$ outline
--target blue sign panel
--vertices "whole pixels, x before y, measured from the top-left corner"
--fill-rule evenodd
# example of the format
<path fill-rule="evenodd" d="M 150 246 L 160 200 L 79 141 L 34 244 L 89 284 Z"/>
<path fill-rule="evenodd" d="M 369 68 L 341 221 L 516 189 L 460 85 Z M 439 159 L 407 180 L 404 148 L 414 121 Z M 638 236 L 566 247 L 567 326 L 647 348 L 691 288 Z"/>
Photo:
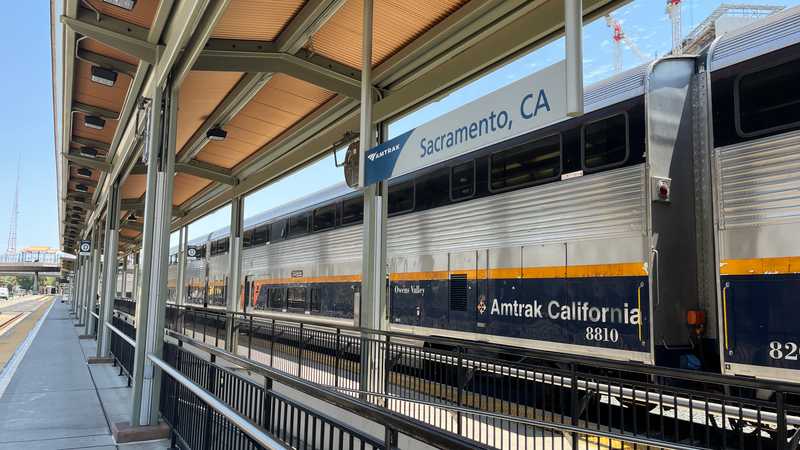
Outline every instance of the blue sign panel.
<path fill-rule="evenodd" d="M 369 185 L 382 180 L 397 177 L 549 125 L 566 117 L 565 62 L 562 61 L 471 102 L 453 111 L 368 150 L 365 155 L 364 164 L 363 185 Z"/>

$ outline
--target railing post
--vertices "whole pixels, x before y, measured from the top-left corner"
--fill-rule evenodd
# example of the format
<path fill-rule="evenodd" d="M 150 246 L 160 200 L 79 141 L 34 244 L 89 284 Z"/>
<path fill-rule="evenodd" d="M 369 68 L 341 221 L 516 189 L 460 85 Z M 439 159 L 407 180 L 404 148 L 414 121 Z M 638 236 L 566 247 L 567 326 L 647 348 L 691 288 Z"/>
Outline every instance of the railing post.
<path fill-rule="evenodd" d="M 274 367 L 274 351 L 275 329 L 275 319 L 270 319 L 272 320 L 270 338 L 270 367 Z"/>
<path fill-rule="evenodd" d="M 302 379 L 302 361 L 304 346 L 304 326 L 301 321 L 299 329 L 299 334 L 298 367 L 298 372 L 297 376 Z"/>
<path fill-rule="evenodd" d="M 465 369 L 463 366 L 463 355 L 464 351 L 463 347 L 458 347 L 457 374 L 457 404 L 459 407 L 463 407 L 464 399 L 463 397 L 466 384 Z M 462 414 L 460 410 L 456 412 L 457 426 L 457 434 L 462 436 Z"/>
<path fill-rule="evenodd" d="M 388 424 L 385 428 L 385 437 L 384 446 L 386 450 L 394 450 L 398 448 L 398 432 L 395 430 L 388 427 Z"/>
<path fill-rule="evenodd" d="M 571 404 L 570 408 L 571 412 L 571 426 L 578 427 L 578 417 L 579 413 L 578 408 L 578 396 L 580 391 L 578 389 L 577 374 L 574 362 L 573 364 L 570 364 L 571 380 Z M 571 432 L 572 448 L 578 448 L 578 433 Z"/>
<path fill-rule="evenodd" d="M 390 340 L 390 336 L 386 334 L 385 338 L 384 359 L 384 367 L 383 390 L 383 394 L 388 394 L 388 384 L 390 373 L 390 347 L 391 345 Z M 388 397 L 384 395 L 383 400 L 383 406 L 388 409 Z M 380 346 L 380 341 L 376 343 Z"/>
<path fill-rule="evenodd" d="M 776 405 L 777 423 L 776 438 L 778 443 L 777 448 L 782 449 L 788 449 L 786 437 L 787 429 L 787 425 L 784 392 L 776 391 Z"/>
<path fill-rule="evenodd" d="M 211 448 L 211 444 L 213 411 L 209 405 L 206 405 L 206 414 L 204 431 L 203 448 L 207 450 Z M 216 360 L 216 356 L 212 354 L 210 356 L 210 364 L 208 365 L 207 384 L 207 389 L 212 395 L 216 395 L 216 368 L 215 364 Z"/>
<path fill-rule="evenodd" d="M 271 392 L 273 387 L 273 379 L 265 377 L 264 386 L 264 393 L 263 406 L 262 411 L 264 411 L 264 427 L 267 431 L 271 432 L 275 431 L 272 428 L 272 396 Z"/>
<path fill-rule="evenodd" d="M 339 375 L 341 352 L 340 346 L 341 336 L 341 329 L 337 327 L 336 330 L 336 338 L 335 342 L 336 346 L 335 349 L 334 366 L 334 386 L 338 388 L 339 386 Z"/>
<path fill-rule="evenodd" d="M 249 316 L 249 324 L 248 345 L 248 359 L 251 359 L 252 351 L 253 329 L 253 315 Z"/>

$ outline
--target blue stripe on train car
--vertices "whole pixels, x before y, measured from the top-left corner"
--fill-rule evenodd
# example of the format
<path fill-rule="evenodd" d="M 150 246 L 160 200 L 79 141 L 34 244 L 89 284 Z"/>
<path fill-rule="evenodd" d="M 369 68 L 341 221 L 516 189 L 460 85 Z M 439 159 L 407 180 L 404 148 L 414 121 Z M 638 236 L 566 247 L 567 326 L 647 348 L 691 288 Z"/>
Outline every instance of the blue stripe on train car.
<path fill-rule="evenodd" d="M 727 309 L 723 315 L 723 320 L 727 320 L 727 347 L 724 352 L 726 363 L 746 364 L 791 369 L 800 369 L 800 303 L 800 275 L 796 274 L 774 275 L 725 275 L 721 277 L 721 282 Z M 725 330 L 723 322 L 723 335 Z"/>
<path fill-rule="evenodd" d="M 393 323 L 457 331 L 474 332 L 500 336 L 644 352 L 649 352 L 649 301 L 647 277 L 642 276 L 553 279 L 502 279 L 470 281 L 465 308 L 459 301 L 452 305 L 448 290 L 449 280 L 391 281 L 390 296 L 391 319 Z"/>

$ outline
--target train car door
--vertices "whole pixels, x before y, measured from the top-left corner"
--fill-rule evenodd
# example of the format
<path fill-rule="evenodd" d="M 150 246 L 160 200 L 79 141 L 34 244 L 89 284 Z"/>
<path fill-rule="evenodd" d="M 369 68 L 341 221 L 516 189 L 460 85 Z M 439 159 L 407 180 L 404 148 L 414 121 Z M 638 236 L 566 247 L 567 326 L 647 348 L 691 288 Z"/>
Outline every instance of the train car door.
<path fill-rule="evenodd" d="M 478 251 L 473 251 L 449 253 L 448 288 L 448 329 L 460 331 L 474 331 L 475 324 L 476 298 L 477 287 Z"/>

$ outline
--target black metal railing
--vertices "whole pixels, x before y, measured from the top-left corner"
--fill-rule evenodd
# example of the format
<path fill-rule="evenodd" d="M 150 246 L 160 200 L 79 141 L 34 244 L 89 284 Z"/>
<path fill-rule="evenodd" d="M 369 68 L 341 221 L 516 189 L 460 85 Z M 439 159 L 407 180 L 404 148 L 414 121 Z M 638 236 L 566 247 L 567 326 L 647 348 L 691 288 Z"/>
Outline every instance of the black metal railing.
<path fill-rule="evenodd" d="M 114 298 L 114 310 L 133 316 L 135 316 L 136 312 L 136 302 L 130 299 L 124 298 Z"/>
<path fill-rule="evenodd" d="M 351 328 L 278 320 L 246 314 L 175 306 L 168 308 L 167 328 L 210 345 L 225 349 L 225 326 L 227 318 L 234 318 L 235 353 L 270 368 L 361 398 L 369 398 L 390 410 L 496 448 L 531 448 L 542 434 L 542 428 L 527 422 L 540 420 L 629 439 L 651 439 L 667 443 L 718 449 L 796 449 L 800 434 L 800 386 L 617 362 L 541 353 L 492 345 Z M 371 383 L 363 380 L 362 363 L 369 361 Z"/>
<path fill-rule="evenodd" d="M 117 316 L 112 316 L 112 326 L 121 332 L 125 337 L 119 335 L 113 328 L 109 334 L 110 338 L 110 352 L 114 360 L 114 364 L 120 367 L 120 375 L 126 375 L 128 379 L 128 386 L 130 384 L 133 373 L 133 369 L 135 352 L 135 347 L 130 343 L 135 340 L 136 328 L 130 323 Z"/>
<path fill-rule="evenodd" d="M 364 433 L 342 423 L 335 419 L 301 405 L 270 389 L 268 384 L 259 385 L 215 364 L 213 358 L 208 361 L 173 344 L 166 343 L 164 347 L 164 361 L 173 367 L 269 435 L 291 448 L 322 448 L 380 450 L 385 448 L 383 443 Z M 185 448 L 196 449 L 240 449 L 262 448 L 218 413 L 199 401 L 197 397 L 168 376 L 162 384 L 161 415 L 173 430 L 175 442 Z"/>

